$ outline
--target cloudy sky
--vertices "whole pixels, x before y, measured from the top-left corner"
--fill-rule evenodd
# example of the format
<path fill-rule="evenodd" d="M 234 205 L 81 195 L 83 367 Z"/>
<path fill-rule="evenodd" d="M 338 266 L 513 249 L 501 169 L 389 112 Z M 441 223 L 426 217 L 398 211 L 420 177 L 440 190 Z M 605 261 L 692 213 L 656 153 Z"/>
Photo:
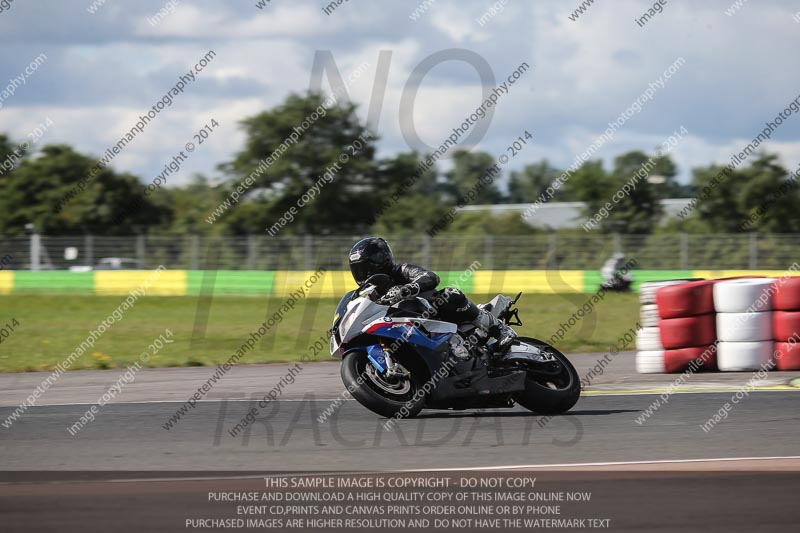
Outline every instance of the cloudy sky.
<path fill-rule="evenodd" d="M 218 54 L 192 85 L 113 161 L 114 169 L 132 172 L 149 181 L 212 117 L 222 125 L 169 183 L 184 183 L 195 171 L 217 178 L 216 164 L 229 160 L 243 144 L 240 120 L 281 102 L 289 92 L 304 92 L 311 86 L 313 59 L 329 51 L 344 79 L 360 71 L 347 90 L 365 119 L 373 94 L 384 94 L 378 125 L 380 155 L 410 149 L 401 129 L 400 114 L 411 115 L 420 139 L 437 146 L 479 104 L 490 78 L 500 83 L 523 61 L 532 66 L 499 102 L 478 148 L 498 155 L 526 129 L 535 135 L 535 143 L 510 163 L 513 168 L 544 158 L 565 168 L 680 57 L 686 61 L 597 154 L 607 160 L 628 149 L 651 150 L 682 125 L 690 132 L 672 152 L 685 180 L 691 166 L 727 161 L 800 94 L 800 71 L 795 54 L 800 47 L 800 5 L 793 1 L 772 0 L 746 1 L 734 15 L 725 14 L 736 0 L 668 0 L 664 9 L 641 28 L 635 21 L 654 3 L 635 0 L 598 0 L 574 21 L 568 18 L 580 1 L 426 0 L 377 0 L 348 0 L 326 15 L 323 1 L 271 0 L 262 10 L 255 7 L 258 0 L 210 1 L 173 0 L 174 10 L 155 25 L 147 21 L 168 3 L 161 0 L 15 0 L 0 13 L 0 92 L 41 53 L 48 59 L 1 103 L 0 130 L 20 141 L 47 117 L 53 123 L 39 143 L 67 143 L 98 157 L 211 49 Z M 457 58 L 438 63 L 422 80 L 412 109 L 401 109 L 401 98 L 414 70 L 430 56 L 450 49 L 465 49 L 487 64 L 479 69 Z M 773 135 L 767 149 L 780 153 L 785 164 L 794 168 L 800 161 L 800 117 L 792 116 Z M 388 51 L 388 82 L 374 90 L 380 51 Z M 444 55 L 452 59 L 465 53 L 452 50 Z M 477 21 L 495 5 L 496 14 Z"/>

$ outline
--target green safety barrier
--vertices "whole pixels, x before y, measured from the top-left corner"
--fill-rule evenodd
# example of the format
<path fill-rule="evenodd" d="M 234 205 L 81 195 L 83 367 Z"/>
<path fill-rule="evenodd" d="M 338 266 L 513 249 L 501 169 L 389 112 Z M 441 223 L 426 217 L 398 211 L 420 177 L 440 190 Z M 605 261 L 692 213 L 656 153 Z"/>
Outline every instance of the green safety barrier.
<path fill-rule="evenodd" d="M 187 285 L 185 294 L 192 295 L 202 294 L 237 295 L 268 296 L 273 293 L 275 276 L 275 271 L 241 271 L 222 270 L 218 271 L 187 271 Z"/>
<path fill-rule="evenodd" d="M 294 291 L 313 275 L 313 271 L 236 271 L 232 270 L 202 271 L 166 270 L 161 278 L 154 283 L 148 293 L 162 295 L 194 295 L 203 294 L 253 296 L 285 296 L 290 291 Z M 603 280 L 599 271 L 544 271 L 540 270 L 522 271 L 443 271 L 437 273 L 441 280 L 439 287 L 456 286 L 466 293 L 492 294 L 502 292 L 510 294 L 520 291 L 532 293 L 592 293 L 598 291 Z M 15 293 L 124 294 L 138 286 L 148 273 L 144 271 L 130 271 L 129 280 L 124 271 L 73 272 L 61 271 L 3 271 L 0 280 L 0 294 Z M 700 277 L 707 279 L 746 275 L 777 277 L 783 275 L 800 275 L 800 272 L 793 273 L 761 270 L 633 270 L 634 281 L 633 290 L 637 291 L 642 282 Z M 335 297 L 354 287 L 348 271 L 326 271 L 306 293 L 306 297 Z"/>

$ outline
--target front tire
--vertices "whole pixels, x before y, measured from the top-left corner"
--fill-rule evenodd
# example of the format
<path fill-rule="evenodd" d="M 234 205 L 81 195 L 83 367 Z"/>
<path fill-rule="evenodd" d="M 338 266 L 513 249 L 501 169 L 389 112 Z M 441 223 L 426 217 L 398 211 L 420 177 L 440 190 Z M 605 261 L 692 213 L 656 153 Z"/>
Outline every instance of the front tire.
<path fill-rule="evenodd" d="M 381 375 L 370 362 L 365 351 L 357 350 L 346 355 L 341 366 L 341 376 L 344 384 L 353 397 L 362 405 L 375 413 L 388 418 L 410 418 L 415 416 L 423 409 L 426 399 L 421 392 L 414 374 L 409 372 L 408 376 L 388 379 Z"/>
<path fill-rule="evenodd" d="M 527 409 L 538 414 L 549 415 L 561 414 L 571 409 L 577 402 L 580 396 L 581 389 L 579 376 L 574 367 L 564 355 L 553 347 L 546 343 L 533 338 L 519 337 L 518 340 L 539 347 L 545 348 L 557 359 L 557 365 L 549 372 L 543 372 L 532 366 L 526 369 L 525 390 L 514 395 L 515 401 Z"/>

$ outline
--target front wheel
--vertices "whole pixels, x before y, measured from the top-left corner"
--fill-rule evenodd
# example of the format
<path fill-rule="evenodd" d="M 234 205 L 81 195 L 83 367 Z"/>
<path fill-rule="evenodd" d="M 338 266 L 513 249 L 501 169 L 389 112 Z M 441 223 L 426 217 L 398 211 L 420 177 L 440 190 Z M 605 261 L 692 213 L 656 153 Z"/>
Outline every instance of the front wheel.
<path fill-rule="evenodd" d="M 514 399 L 522 406 L 538 414 L 551 415 L 560 414 L 566 412 L 576 404 L 580 396 L 580 380 L 576 370 L 566 357 L 555 348 L 544 342 L 533 338 L 519 337 L 517 340 L 547 351 L 556 360 L 551 363 L 533 363 L 523 368 L 526 372 L 525 390 L 515 394 Z"/>
<path fill-rule="evenodd" d="M 414 417 L 422 410 L 426 399 L 415 378 L 405 367 L 398 363 L 399 368 L 406 375 L 389 378 L 380 373 L 370 362 L 365 351 L 357 350 L 346 355 L 341 366 L 341 376 L 344 384 L 353 397 L 362 405 L 368 409 L 382 416 L 389 418 L 397 417 L 404 418 Z"/>

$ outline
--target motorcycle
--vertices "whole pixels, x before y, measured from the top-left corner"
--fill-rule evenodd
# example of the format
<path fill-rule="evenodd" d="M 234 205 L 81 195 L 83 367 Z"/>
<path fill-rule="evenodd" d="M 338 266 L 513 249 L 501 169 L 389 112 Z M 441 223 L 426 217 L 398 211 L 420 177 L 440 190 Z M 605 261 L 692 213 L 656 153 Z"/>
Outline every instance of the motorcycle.
<path fill-rule="evenodd" d="M 631 288 L 633 281 L 632 275 L 616 275 L 615 276 L 601 283 L 600 288 L 605 291 L 622 292 L 631 292 Z"/>
<path fill-rule="evenodd" d="M 426 298 L 418 297 L 387 306 L 379 297 L 379 288 L 388 286 L 390 279 L 384 274 L 374 274 L 355 290 L 345 293 L 336 308 L 330 343 L 331 356 L 342 359 L 341 377 L 350 394 L 364 407 L 384 417 L 414 417 L 423 409 L 512 408 L 516 403 L 537 414 L 550 415 L 564 413 L 574 406 L 580 395 L 580 380 L 575 368 L 561 352 L 543 341 L 527 337 L 517 337 L 510 346 L 502 350 L 495 340 L 487 342 L 483 332 L 471 324 L 457 324 L 431 319 L 436 309 Z M 522 326 L 516 305 L 520 292 L 514 300 L 499 294 L 481 307 L 509 325 Z"/>

